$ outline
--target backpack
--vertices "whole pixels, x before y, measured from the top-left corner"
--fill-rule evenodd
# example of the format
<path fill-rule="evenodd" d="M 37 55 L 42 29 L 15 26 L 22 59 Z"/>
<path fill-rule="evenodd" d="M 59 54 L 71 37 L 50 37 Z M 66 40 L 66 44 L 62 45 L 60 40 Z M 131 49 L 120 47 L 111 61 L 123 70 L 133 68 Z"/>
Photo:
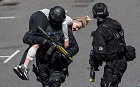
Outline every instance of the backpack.
<path fill-rule="evenodd" d="M 136 50 L 133 46 L 127 45 L 125 51 L 125 56 L 127 61 L 131 61 L 135 59 L 136 58 L 136 54 L 135 50 Z"/>

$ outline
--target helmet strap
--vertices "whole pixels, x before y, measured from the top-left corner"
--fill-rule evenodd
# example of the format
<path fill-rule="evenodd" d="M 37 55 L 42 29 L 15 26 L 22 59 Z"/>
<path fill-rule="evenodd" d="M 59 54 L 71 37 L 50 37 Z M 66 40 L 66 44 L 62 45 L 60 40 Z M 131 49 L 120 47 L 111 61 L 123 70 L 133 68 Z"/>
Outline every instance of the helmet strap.
<path fill-rule="evenodd" d="M 97 26 L 98 26 L 103 23 L 104 19 L 100 17 L 96 17 L 97 21 Z"/>

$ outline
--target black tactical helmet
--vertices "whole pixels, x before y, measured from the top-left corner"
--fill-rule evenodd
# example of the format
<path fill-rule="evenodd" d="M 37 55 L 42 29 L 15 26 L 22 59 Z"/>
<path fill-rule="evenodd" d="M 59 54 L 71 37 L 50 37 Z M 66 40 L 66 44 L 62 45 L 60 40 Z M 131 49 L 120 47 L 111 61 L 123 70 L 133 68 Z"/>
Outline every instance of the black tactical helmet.
<path fill-rule="evenodd" d="M 104 18 L 108 16 L 109 16 L 109 12 L 107 10 L 107 6 L 103 3 L 98 3 L 94 5 L 92 9 L 93 13 L 93 17 L 96 18 L 97 17 Z"/>
<path fill-rule="evenodd" d="M 56 7 L 51 8 L 49 14 L 49 20 L 54 23 L 59 23 L 63 22 L 66 16 L 65 15 L 65 11 L 62 7 L 58 6 L 54 6 Z"/>

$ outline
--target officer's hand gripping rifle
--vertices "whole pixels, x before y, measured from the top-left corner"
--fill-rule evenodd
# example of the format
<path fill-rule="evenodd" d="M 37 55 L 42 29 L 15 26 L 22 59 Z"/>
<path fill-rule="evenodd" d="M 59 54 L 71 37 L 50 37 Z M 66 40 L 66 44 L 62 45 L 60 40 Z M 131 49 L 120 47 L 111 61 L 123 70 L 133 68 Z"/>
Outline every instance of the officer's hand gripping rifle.
<path fill-rule="evenodd" d="M 56 49 L 61 50 L 59 51 L 63 53 L 61 54 L 63 54 L 68 57 L 65 57 L 68 58 L 70 60 L 71 60 L 72 63 L 72 58 L 69 56 L 68 56 L 68 52 L 61 46 L 54 41 L 42 28 L 38 26 L 38 28 L 45 36 L 49 45 L 51 46 L 48 51 L 48 52 L 46 53 L 51 54 L 54 49 Z"/>

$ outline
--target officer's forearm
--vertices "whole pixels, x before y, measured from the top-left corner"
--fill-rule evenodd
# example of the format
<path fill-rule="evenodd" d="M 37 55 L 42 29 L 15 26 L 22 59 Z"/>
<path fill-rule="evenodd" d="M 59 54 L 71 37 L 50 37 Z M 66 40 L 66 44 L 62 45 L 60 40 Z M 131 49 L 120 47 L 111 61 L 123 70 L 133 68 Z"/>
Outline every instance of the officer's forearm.
<path fill-rule="evenodd" d="M 37 44 L 41 44 L 44 43 L 45 38 L 37 36 L 29 35 L 24 35 L 23 42 L 23 43 L 31 45 Z"/>

